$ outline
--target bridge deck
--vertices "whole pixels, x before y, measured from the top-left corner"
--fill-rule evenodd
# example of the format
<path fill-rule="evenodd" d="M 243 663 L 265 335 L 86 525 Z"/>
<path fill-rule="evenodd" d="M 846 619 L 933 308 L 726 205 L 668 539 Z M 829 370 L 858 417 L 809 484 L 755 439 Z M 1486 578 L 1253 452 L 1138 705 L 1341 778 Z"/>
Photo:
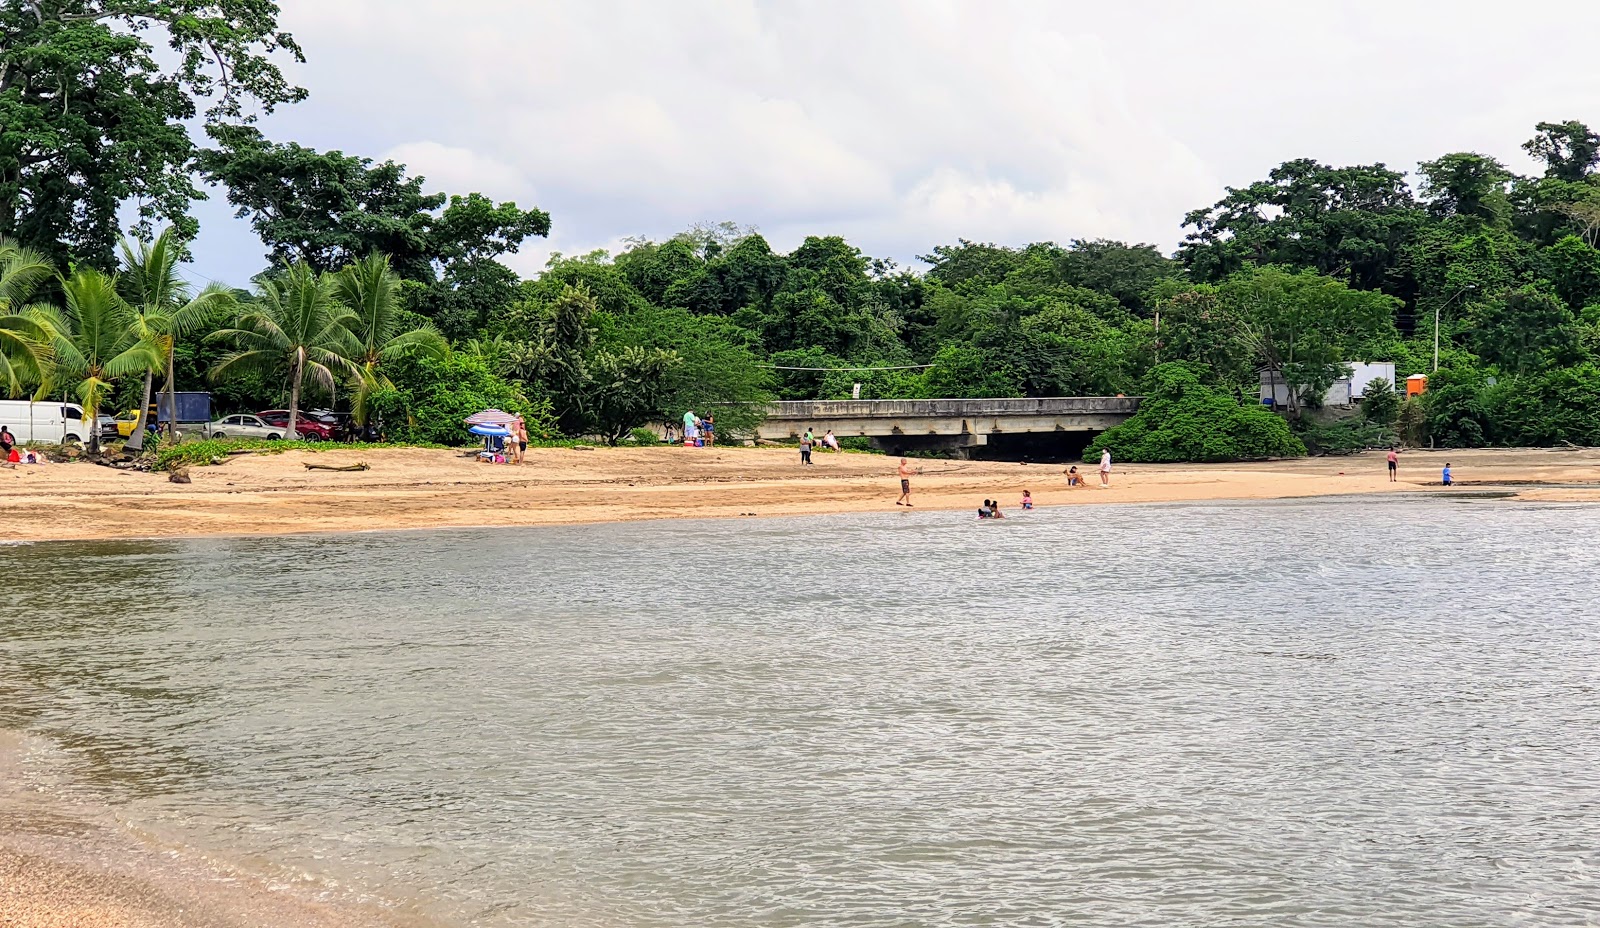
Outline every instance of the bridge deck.
<path fill-rule="evenodd" d="M 964 448 L 987 444 L 990 435 L 1065 432 L 1098 432 L 1120 423 L 1138 411 L 1139 397 L 1056 397 L 1044 398 L 803 401 L 783 401 L 771 405 L 767 419 L 757 428 L 757 437 L 769 440 L 796 439 L 806 428 L 831 430 L 838 436 L 868 436 L 886 448 Z"/>

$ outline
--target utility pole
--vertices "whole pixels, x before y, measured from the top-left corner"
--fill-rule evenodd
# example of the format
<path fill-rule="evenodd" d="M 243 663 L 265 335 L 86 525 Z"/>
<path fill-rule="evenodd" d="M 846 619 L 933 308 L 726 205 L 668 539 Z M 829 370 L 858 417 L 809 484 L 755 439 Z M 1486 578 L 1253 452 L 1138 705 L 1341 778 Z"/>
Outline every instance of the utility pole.
<path fill-rule="evenodd" d="M 1444 303 L 1436 305 L 1435 316 L 1434 350 L 1433 371 L 1437 372 L 1439 367 L 1440 345 L 1440 317 L 1442 309 L 1468 291 L 1477 289 L 1477 284 L 1468 284 L 1448 299 Z"/>

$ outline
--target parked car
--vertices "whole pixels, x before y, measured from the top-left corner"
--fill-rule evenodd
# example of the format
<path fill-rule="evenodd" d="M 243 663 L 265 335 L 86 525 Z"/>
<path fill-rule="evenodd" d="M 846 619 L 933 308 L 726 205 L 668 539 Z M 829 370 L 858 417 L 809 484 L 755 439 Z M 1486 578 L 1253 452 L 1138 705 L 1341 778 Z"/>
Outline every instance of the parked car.
<path fill-rule="evenodd" d="M 107 440 L 119 438 L 119 432 L 117 421 L 114 417 L 107 415 L 101 414 L 96 417 L 97 427 L 102 440 Z"/>
<path fill-rule="evenodd" d="M 225 417 L 207 424 L 206 436 L 213 439 L 230 438 L 264 438 L 270 440 L 280 440 L 284 434 L 284 428 L 270 425 L 257 416 L 246 414 L 239 414 Z"/>
<path fill-rule="evenodd" d="M 320 441 L 331 440 L 334 435 L 333 425 L 303 411 L 296 420 L 296 431 L 301 439 L 308 441 Z M 256 414 L 266 423 L 287 432 L 289 414 L 288 410 L 268 410 Z"/>

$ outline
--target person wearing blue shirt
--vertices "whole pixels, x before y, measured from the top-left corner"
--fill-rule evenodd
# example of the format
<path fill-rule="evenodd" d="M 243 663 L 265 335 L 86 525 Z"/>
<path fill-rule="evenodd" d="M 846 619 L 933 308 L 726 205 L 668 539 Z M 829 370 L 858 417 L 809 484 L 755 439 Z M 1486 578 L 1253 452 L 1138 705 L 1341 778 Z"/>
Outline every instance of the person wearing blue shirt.
<path fill-rule="evenodd" d="M 1450 464 L 1447 462 L 1444 466 L 1442 473 L 1442 484 L 1446 487 L 1452 486 L 1452 476 Z"/>

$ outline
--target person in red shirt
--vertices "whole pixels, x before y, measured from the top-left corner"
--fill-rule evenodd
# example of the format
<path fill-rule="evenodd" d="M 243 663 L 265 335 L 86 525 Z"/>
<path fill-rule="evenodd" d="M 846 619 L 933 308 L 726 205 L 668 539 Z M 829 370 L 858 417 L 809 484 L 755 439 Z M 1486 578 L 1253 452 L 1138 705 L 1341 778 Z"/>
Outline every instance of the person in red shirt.
<path fill-rule="evenodd" d="M 1397 450 L 1392 446 L 1387 455 L 1388 474 L 1390 482 L 1397 482 L 1397 463 L 1398 461 Z"/>

